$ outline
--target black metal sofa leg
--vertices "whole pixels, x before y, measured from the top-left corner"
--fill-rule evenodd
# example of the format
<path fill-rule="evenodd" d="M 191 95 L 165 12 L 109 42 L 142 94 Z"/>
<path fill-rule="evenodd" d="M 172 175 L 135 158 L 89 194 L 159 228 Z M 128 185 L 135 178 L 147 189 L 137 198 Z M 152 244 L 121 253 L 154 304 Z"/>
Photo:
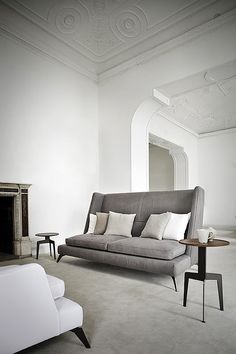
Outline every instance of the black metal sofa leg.
<path fill-rule="evenodd" d="M 172 276 L 173 284 L 174 282 L 175 291 L 177 292 L 178 291 L 177 288 L 176 280 L 174 276 Z"/>
<path fill-rule="evenodd" d="M 77 328 L 70 330 L 76 334 L 76 335 L 84 345 L 86 348 L 90 348 L 90 345 L 88 341 L 82 328 L 78 327 Z"/>
<path fill-rule="evenodd" d="M 56 262 L 58 263 L 63 256 L 64 255 L 60 254 L 59 255 Z"/>

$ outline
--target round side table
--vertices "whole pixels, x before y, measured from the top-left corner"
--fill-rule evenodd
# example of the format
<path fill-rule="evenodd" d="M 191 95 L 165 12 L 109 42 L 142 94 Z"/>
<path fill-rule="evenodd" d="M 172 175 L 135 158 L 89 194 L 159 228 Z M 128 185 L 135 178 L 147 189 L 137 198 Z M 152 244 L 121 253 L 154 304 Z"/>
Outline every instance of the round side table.
<path fill-rule="evenodd" d="M 54 257 L 55 260 L 56 258 L 55 245 L 55 241 L 50 239 L 50 237 L 57 236 L 59 235 L 59 233 L 53 232 L 50 232 L 46 233 L 39 233 L 35 234 L 35 236 L 40 237 L 45 237 L 45 240 L 43 240 L 37 241 L 37 246 L 36 259 L 38 259 L 39 251 L 39 247 L 41 244 L 45 244 L 45 243 L 49 244 L 50 252 L 50 256 L 52 256 L 51 245 L 53 245 Z"/>
<path fill-rule="evenodd" d="M 205 280 L 216 280 L 217 282 L 219 298 L 220 310 L 222 311 L 224 310 L 223 303 L 223 292 L 222 279 L 222 275 L 217 273 L 206 273 L 206 249 L 211 247 L 215 247 L 226 246 L 230 244 L 229 242 L 224 240 L 216 239 L 207 243 L 200 243 L 196 237 L 192 239 L 188 239 L 180 240 L 179 242 L 187 246 L 193 246 L 198 247 L 198 273 L 189 272 L 185 272 L 184 283 L 184 291 L 183 306 L 186 308 L 188 287 L 189 279 L 193 279 L 198 280 L 203 282 L 203 313 L 202 322 L 205 323 Z"/>

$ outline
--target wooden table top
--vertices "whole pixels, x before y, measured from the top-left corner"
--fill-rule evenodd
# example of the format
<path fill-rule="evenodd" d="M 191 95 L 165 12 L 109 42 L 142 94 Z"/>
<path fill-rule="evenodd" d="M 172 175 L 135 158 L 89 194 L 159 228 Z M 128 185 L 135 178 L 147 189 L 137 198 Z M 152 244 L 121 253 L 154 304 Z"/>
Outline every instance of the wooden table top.
<path fill-rule="evenodd" d="M 230 244 L 231 243 L 225 240 L 218 239 L 214 239 L 211 241 L 206 242 L 208 243 L 200 243 L 198 239 L 199 238 L 194 238 L 190 239 L 185 239 L 178 241 L 182 244 L 190 246 L 205 247 L 215 247 L 226 246 Z"/>
<path fill-rule="evenodd" d="M 52 232 L 47 232 L 45 233 L 39 233 L 35 234 L 35 236 L 44 237 L 58 236 L 59 234 L 60 233 Z"/>

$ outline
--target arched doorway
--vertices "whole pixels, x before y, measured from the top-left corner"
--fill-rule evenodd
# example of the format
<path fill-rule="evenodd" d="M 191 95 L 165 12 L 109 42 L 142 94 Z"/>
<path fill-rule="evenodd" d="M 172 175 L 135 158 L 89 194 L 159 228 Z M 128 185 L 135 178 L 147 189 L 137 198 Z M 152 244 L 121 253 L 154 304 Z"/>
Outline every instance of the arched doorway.
<path fill-rule="evenodd" d="M 155 116 L 155 119 L 158 119 L 158 112 L 160 112 L 165 102 L 158 99 L 149 98 L 140 104 L 133 117 L 131 125 L 131 191 L 149 191 L 149 129 L 148 129 L 150 120 Z M 184 189 L 188 188 L 188 160 L 183 148 L 172 143 L 173 142 L 168 141 L 168 149 L 174 161 L 174 189 Z M 157 137 L 159 144 L 163 144 L 165 140 L 161 137 Z"/>
<path fill-rule="evenodd" d="M 149 134 L 149 143 L 151 143 L 154 145 L 164 149 L 167 151 L 173 162 L 173 190 L 187 189 L 189 185 L 188 184 L 189 177 L 188 176 L 188 159 L 186 154 L 184 151 L 183 147 L 182 147 L 164 139 L 152 134 Z M 172 171 L 168 172 L 172 173 Z"/>

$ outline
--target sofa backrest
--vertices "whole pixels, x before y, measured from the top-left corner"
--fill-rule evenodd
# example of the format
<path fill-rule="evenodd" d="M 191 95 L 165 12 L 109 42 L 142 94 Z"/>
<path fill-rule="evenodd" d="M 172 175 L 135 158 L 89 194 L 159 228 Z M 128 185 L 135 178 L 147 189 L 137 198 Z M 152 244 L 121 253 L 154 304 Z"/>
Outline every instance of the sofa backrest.
<path fill-rule="evenodd" d="M 111 211 L 121 213 L 136 214 L 132 231 L 132 236 L 139 237 L 151 213 L 152 214 L 160 214 L 168 211 L 175 213 L 183 214 L 191 212 L 191 216 L 188 227 L 185 234 L 186 239 L 196 236 L 196 229 L 202 227 L 204 204 L 204 190 L 199 186 L 189 190 L 165 191 L 145 192 L 123 193 L 108 194 L 94 193 L 91 202 L 85 227 L 84 233 L 88 231 L 89 217 L 90 213 L 96 214 L 96 212 L 107 212 Z M 188 252 L 191 250 L 189 247 Z"/>
<path fill-rule="evenodd" d="M 164 191 L 156 192 L 144 192 L 126 193 L 106 194 L 94 193 L 91 203 L 88 215 L 91 213 L 96 214 L 96 212 L 107 212 L 111 211 L 119 213 L 136 214 L 132 231 L 132 236 L 140 236 L 141 233 L 151 213 L 152 214 L 160 214 L 169 211 L 175 213 L 183 214 L 191 212 L 191 216 L 188 229 L 185 236 L 187 236 L 194 231 L 191 226 L 193 219 L 195 224 L 197 220 L 198 228 L 202 225 L 204 197 L 204 192 L 202 188 L 197 187 L 193 190 Z M 85 232 L 87 232 L 88 227 L 88 223 L 86 223 Z"/>

